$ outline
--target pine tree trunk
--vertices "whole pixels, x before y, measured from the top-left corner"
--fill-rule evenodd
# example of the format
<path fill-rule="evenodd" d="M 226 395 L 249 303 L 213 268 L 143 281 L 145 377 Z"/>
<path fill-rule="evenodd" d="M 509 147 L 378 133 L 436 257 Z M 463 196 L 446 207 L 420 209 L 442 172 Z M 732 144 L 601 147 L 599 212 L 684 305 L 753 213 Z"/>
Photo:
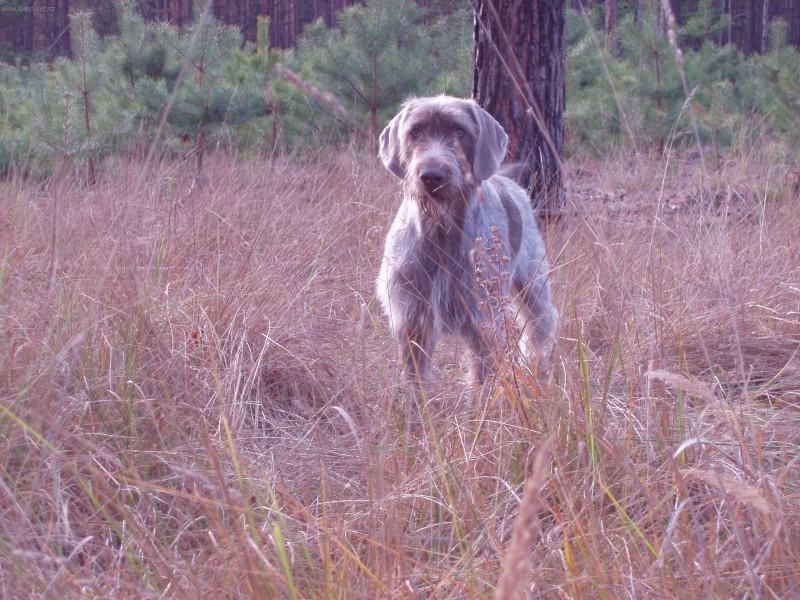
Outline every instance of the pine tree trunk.
<path fill-rule="evenodd" d="M 726 0 L 717 0 L 716 4 L 716 8 L 720 15 L 725 15 L 728 13 Z M 716 43 L 719 45 L 723 45 L 726 43 L 725 36 L 728 28 L 724 28 L 720 30 L 717 36 Z"/>
<path fill-rule="evenodd" d="M 670 6 L 674 17 L 677 24 L 679 25 L 683 24 L 683 17 L 681 0 L 670 0 Z"/>
<path fill-rule="evenodd" d="M 195 179 L 197 181 L 201 179 L 203 175 L 203 167 L 206 142 L 205 127 L 201 124 L 198 129 L 195 147 L 196 160 Z"/>
<path fill-rule="evenodd" d="M 800 46 L 800 2 L 797 0 L 785 0 L 783 10 L 779 12 L 781 17 L 784 18 L 788 25 L 787 40 L 789 44 Z"/>
<path fill-rule="evenodd" d="M 82 92 L 84 113 L 84 123 L 87 134 L 87 181 L 90 185 L 94 185 L 96 182 L 96 169 L 94 155 L 91 145 L 92 141 L 91 136 L 90 104 L 89 93 L 85 86 Z"/>
<path fill-rule="evenodd" d="M 500 122 L 509 135 L 509 149 L 506 161 L 521 162 L 524 168 L 520 183 L 529 190 L 534 207 L 543 207 L 554 213 L 564 205 L 564 195 L 561 168 L 564 138 L 564 45 L 563 36 L 566 2 L 562 0 L 478 0 L 476 5 L 473 98 Z M 536 120 L 544 125 L 544 135 Z"/>
<path fill-rule="evenodd" d="M 77 29 L 76 35 L 79 40 L 78 48 L 79 52 L 77 58 L 80 64 L 81 76 L 81 89 L 87 150 L 87 182 L 91 185 L 96 184 L 96 171 L 94 155 L 92 147 L 93 142 L 92 138 L 90 93 L 87 75 L 87 64 L 90 59 L 88 45 L 88 29 L 91 25 L 90 16 L 86 15 L 81 17 L 76 15 L 70 21 L 70 26 Z"/>
<path fill-rule="evenodd" d="M 279 108 L 279 104 L 275 101 L 271 102 L 272 124 L 272 147 L 271 154 L 275 153 L 281 146 L 281 125 Z"/>
<path fill-rule="evenodd" d="M 759 27 L 760 21 L 758 18 L 758 10 L 761 0 L 749 0 L 747 7 L 747 41 L 745 53 L 748 55 L 758 51 L 759 47 Z"/>
<path fill-rule="evenodd" d="M 606 50 L 610 51 L 613 47 L 613 37 L 617 19 L 617 0 L 605 0 L 605 16 L 604 29 Z"/>

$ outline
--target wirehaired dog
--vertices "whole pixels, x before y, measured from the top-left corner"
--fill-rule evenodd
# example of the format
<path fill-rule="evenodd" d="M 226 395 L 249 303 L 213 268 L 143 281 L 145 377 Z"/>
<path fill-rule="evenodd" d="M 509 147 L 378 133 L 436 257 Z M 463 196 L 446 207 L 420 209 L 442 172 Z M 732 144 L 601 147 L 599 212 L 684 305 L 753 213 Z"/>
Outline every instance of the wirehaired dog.
<path fill-rule="evenodd" d="M 420 394 L 429 379 L 432 353 L 443 335 L 458 336 L 472 352 L 471 371 L 474 382 L 482 383 L 494 361 L 497 344 L 493 340 L 507 341 L 505 320 L 509 307 L 522 332 L 518 348 L 526 355 L 535 350 L 546 354 L 553 339 L 557 313 L 552 305 L 545 249 L 526 190 L 498 172 L 505 156 L 508 137 L 500 124 L 474 101 L 442 96 L 409 100 L 380 134 L 380 158 L 388 170 L 403 180 L 404 196 L 386 239 L 382 263 L 377 282 L 377 293 L 399 348 L 405 376 Z M 488 243 L 492 245 L 496 260 L 482 260 L 477 251 Z M 486 281 L 495 281 L 504 301 L 496 302 Z"/>

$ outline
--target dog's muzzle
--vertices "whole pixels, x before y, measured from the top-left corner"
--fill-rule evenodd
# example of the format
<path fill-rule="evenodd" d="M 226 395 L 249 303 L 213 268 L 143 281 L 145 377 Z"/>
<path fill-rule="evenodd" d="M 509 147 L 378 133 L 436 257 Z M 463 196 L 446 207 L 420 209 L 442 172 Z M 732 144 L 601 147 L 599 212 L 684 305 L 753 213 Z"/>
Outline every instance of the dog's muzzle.
<path fill-rule="evenodd" d="M 442 189 L 447 184 L 448 178 L 446 171 L 442 168 L 438 167 L 423 167 L 420 171 L 419 177 L 426 191 L 431 194 L 434 194 Z"/>

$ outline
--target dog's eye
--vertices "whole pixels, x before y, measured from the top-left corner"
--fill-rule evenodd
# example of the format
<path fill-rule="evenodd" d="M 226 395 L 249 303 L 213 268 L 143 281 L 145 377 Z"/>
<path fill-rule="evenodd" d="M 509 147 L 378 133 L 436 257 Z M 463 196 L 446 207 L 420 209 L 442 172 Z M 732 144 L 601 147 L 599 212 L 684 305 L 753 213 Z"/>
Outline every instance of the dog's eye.
<path fill-rule="evenodd" d="M 455 130 L 455 135 L 460 138 L 464 136 L 465 132 L 464 128 L 458 127 Z"/>
<path fill-rule="evenodd" d="M 410 132 L 411 137 L 415 139 L 419 138 L 421 135 L 421 130 L 418 128 L 413 128 Z"/>

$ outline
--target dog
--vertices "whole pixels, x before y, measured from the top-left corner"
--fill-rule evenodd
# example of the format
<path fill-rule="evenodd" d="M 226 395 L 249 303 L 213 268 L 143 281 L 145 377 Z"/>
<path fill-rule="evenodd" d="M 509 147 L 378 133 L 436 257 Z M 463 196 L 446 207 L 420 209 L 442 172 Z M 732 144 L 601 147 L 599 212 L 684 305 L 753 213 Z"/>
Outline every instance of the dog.
<path fill-rule="evenodd" d="M 558 315 L 552 304 L 548 264 L 543 243 L 527 192 L 501 172 L 509 138 L 500 124 L 474 101 L 445 96 L 409 99 L 379 136 L 379 156 L 386 168 L 403 182 L 404 196 L 386 238 L 382 263 L 377 280 L 377 294 L 397 344 L 405 377 L 419 394 L 429 386 L 431 356 L 443 335 L 457 336 L 471 351 L 471 379 L 480 385 L 496 363 L 498 345 L 507 343 L 506 318 L 510 313 L 520 327 L 519 351 L 528 356 L 535 350 L 541 357 L 551 348 Z"/>

